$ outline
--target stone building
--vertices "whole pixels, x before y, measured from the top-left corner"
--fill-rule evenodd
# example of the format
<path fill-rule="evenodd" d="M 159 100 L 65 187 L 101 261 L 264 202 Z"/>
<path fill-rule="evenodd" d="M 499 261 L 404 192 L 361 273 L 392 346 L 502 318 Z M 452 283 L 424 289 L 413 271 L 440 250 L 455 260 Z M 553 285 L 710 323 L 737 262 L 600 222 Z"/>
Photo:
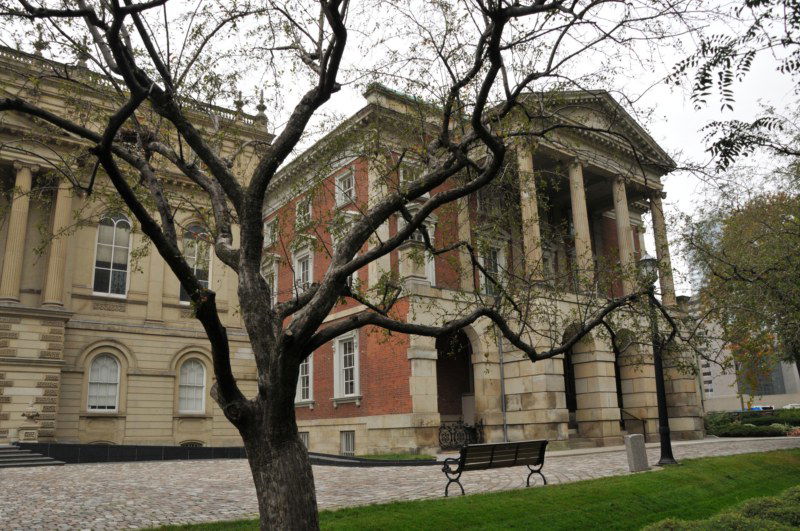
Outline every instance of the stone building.
<path fill-rule="evenodd" d="M 0 235 L 0 443 L 16 437 L 26 421 L 21 412 L 32 405 L 40 411 L 39 440 L 89 443 L 238 445 L 241 441 L 210 395 L 213 377 L 207 341 L 182 296 L 178 282 L 155 251 L 141 252 L 148 245 L 132 217 L 75 193 L 53 168 L 71 157 L 81 143 L 21 114 L 5 113 L 0 117 L 0 177 L 4 189 Z M 567 355 L 533 364 L 506 342 L 497 343 L 488 323 L 480 321 L 444 341 L 361 329 L 315 351 L 302 365 L 295 406 L 301 432 L 311 451 L 358 454 L 397 451 L 430 451 L 440 446 L 440 427 L 454 422 L 481 426 L 485 440 L 545 438 L 567 445 L 617 445 L 626 429 L 657 437 L 657 413 L 653 367 L 645 350 L 617 359 L 608 343 L 599 336 L 587 337 Z M 603 262 L 631 269 L 644 248 L 642 214 L 651 211 L 662 272 L 661 288 L 664 304 L 675 305 L 663 213 L 661 177 L 675 165 L 640 126 L 605 92 L 559 95 L 565 122 L 589 125 L 533 145 L 519 143 L 509 167 L 517 184 L 482 196 L 459 200 L 457 208 L 436 210 L 426 227 L 436 245 L 460 239 L 476 242 L 486 238 L 478 228 L 493 200 L 519 218 L 519 227 L 480 245 L 482 266 L 499 274 L 514 265 L 552 274 L 581 271 L 580 283 L 604 273 Z M 266 243 L 264 272 L 280 301 L 322 276 L 339 230 L 393 182 L 400 184 L 422 168 L 412 155 L 401 158 L 408 136 L 401 133 L 433 112 L 419 102 L 375 85 L 366 92 L 367 105 L 279 172 L 274 178 L 265 210 Z M 489 293 L 493 288 L 460 250 L 430 258 L 416 237 L 355 274 L 354 284 L 372 289 L 387 275 L 400 279 L 406 291 L 392 311 L 395 318 L 424 322 L 462 309 L 464 293 Z M 255 391 L 255 367 L 238 312 L 235 276 L 201 242 L 202 227 L 187 208 L 182 221 L 184 253 L 214 291 L 232 342 L 234 372 L 246 393 Z M 28 86 L 29 79 L 55 63 L 4 48 L 0 52 L 0 85 L 5 93 L 35 94 L 41 103 L 59 112 L 69 103 L 56 79 Z M 668 385 L 671 425 L 676 437 L 691 438 L 703 435 L 697 379 L 670 371 Z M 208 106 L 201 116 L 214 113 L 231 134 L 220 149 L 234 151 L 237 141 L 270 140 L 265 118 Z M 367 310 L 363 304 L 348 298 L 326 320 L 330 322 Z M 194 191 L 180 175 L 166 167 L 172 187 L 191 198 Z M 254 159 L 245 149 L 235 160 L 234 170 L 244 177 Z M 606 295 L 630 292 L 630 280 L 610 278 Z M 376 161 L 374 144 L 391 146 L 383 160 L 396 163 L 393 173 Z M 392 218 L 374 237 L 392 236 L 402 219 Z M 574 293 L 557 301 L 566 315 L 579 300 Z M 103 89 L 80 97 L 100 102 Z M 560 293 L 571 293 L 568 281 Z"/>

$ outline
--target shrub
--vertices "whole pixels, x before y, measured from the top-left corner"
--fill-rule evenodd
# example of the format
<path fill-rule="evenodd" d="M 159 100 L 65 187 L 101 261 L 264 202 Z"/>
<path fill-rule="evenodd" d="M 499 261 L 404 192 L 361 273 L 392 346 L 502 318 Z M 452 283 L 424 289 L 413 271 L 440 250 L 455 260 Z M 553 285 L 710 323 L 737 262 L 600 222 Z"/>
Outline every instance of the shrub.
<path fill-rule="evenodd" d="M 670 518 L 649 526 L 644 530 L 655 531 L 760 531 L 774 531 L 796 529 L 800 526 L 800 485 L 789 489 L 777 497 L 770 497 L 754 498 L 726 511 L 706 520 L 689 521 Z"/>
<path fill-rule="evenodd" d="M 707 414 L 704 419 L 706 431 L 713 434 L 718 429 L 724 426 L 726 426 L 737 420 L 737 416 L 735 413 L 725 412 L 713 412 Z"/>
<path fill-rule="evenodd" d="M 750 518 L 756 518 L 775 521 L 785 524 L 795 526 L 800 526 L 800 504 L 792 500 L 785 497 L 766 497 L 750 500 L 744 503 L 738 508 L 738 512 L 743 515 Z"/>
<path fill-rule="evenodd" d="M 750 518 L 736 513 L 723 513 L 709 519 L 696 521 L 690 521 L 674 519 L 668 519 L 646 527 L 643 531 L 785 531 L 794 529 L 793 527 L 775 521 L 756 518 Z"/>
<path fill-rule="evenodd" d="M 787 429 L 783 427 L 769 426 L 757 426 L 750 424 L 731 423 L 731 424 L 719 428 L 711 434 L 723 437 L 760 437 L 783 436 L 787 433 Z"/>
<path fill-rule="evenodd" d="M 755 415 L 751 414 L 742 414 L 742 422 L 750 423 L 756 425 L 769 425 L 775 423 L 787 424 L 793 426 L 800 426 L 800 410 L 777 410 L 768 414 Z"/>

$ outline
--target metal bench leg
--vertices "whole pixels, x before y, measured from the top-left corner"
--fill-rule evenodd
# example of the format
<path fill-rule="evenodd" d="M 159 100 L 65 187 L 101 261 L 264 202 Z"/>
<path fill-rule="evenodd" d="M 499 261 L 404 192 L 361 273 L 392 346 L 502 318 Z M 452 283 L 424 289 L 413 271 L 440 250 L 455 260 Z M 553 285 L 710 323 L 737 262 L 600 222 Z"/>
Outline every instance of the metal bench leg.
<path fill-rule="evenodd" d="M 465 495 L 465 492 L 462 485 L 461 485 L 458 477 L 454 478 L 456 479 L 450 478 L 448 478 L 448 482 L 446 486 L 445 492 L 445 496 L 448 497 L 448 493 L 449 487 L 452 483 L 456 483 L 460 488 L 462 496 L 463 495 Z"/>
<path fill-rule="evenodd" d="M 547 485 L 547 481 L 545 477 L 541 471 L 541 467 L 537 469 L 533 469 L 528 465 L 529 470 L 530 472 L 527 478 L 526 483 L 526 487 L 530 487 L 530 479 L 533 474 L 538 474 L 542 478 L 544 486 L 545 485 Z"/>

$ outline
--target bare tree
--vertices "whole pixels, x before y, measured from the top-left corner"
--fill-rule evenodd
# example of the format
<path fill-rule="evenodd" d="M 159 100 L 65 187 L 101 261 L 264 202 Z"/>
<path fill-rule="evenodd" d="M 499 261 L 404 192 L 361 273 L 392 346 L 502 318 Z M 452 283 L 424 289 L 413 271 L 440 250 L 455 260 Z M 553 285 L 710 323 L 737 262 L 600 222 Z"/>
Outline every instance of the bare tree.
<path fill-rule="evenodd" d="M 591 297 L 577 316 L 579 325 L 541 350 L 531 338 L 546 311 L 535 307 L 536 284 L 523 275 L 513 283 L 496 282 L 499 290 L 491 297 L 474 295 L 462 313 L 430 326 L 394 319 L 390 311 L 400 294 L 389 282 L 376 303 L 348 284 L 348 276 L 396 249 L 421 229 L 429 252 L 448 252 L 433 245 L 423 226 L 431 214 L 502 179 L 513 141 L 550 137 L 554 131 L 572 128 L 621 135 L 613 126 L 590 127 L 559 118 L 557 105 L 532 105 L 530 95 L 556 90 L 586 91 L 586 86 L 606 82 L 611 71 L 649 60 L 649 53 L 685 31 L 698 3 L 687 0 L 573 0 L 413 2 L 373 1 L 355 6 L 350 0 L 199 2 L 195 5 L 156 0 L 0 1 L 8 37 L 64 61 L 82 61 L 112 95 L 103 106 L 70 116 L 37 103 L 33 90 L 0 98 L 0 111 L 33 117 L 82 140 L 83 177 L 71 177 L 75 185 L 90 195 L 109 183 L 180 281 L 212 346 L 216 400 L 243 438 L 255 483 L 263 528 L 316 528 L 318 524 L 312 470 L 295 423 L 294 397 L 300 363 L 318 346 L 347 331 L 370 325 L 395 332 L 440 337 L 481 319 L 490 319 L 505 338 L 534 362 L 564 353 L 594 329 L 606 329 L 614 339 L 615 313 L 647 301 L 649 290 L 637 290 L 619 298 Z M 271 289 L 263 277 L 263 205 L 270 200 L 276 174 L 304 137 L 313 118 L 341 87 L 345 73 L 349 82 L 370 78 L 391 80 L 433 103 L 417 136 L 426 169 L 407 185 L 388 189 L 343 232 L 321 281 L 286 301 L 274 304 Z M 239 304 L 258 370 L 258 394 L 250 399 L 242 393 L 232 372 L 227 332 L 220 320 L 214 292 L 203 286 L 182 254 L 174 215 L 181 203 L 159 170 L 167 164 L 176 167 L 204 198 L 213 248 L 220 261 L 237 273 Z M 202 102 L 236 98 L 242 85 L 253 80 L 253 71 L 274 110 L 304 86 L 270 144 L 248 145 L 235 154 L 223 153 L 224 128 L 206 116 Z M 331 324 L 323 323 L 341 297 L 363 301 L 369 310 Z M 406 221 L 394 235 L 363 248 L 392 215 Z M 80 92 L 88 82 L 68 68 L 48 72 Z M 242 180 L 232 169 L 243 152 L 256 160 Z M 465 249 L 475 267 L 494 282 L 467 240 L 450 246 Z M 379 47 L 384 55 L 365 66 L 357 60 Z M 642 167 L 658 163 L 646 153 L 635 153 Z M 389 20 L 396 24 L 390 29 L 376 27 Z M 419 204 L 412 212 L 407 206 L 411 200 Z M 234 227 L 241 229 L 235 246 Z M 674 325 L 666 309 L 662 316 Z"/>

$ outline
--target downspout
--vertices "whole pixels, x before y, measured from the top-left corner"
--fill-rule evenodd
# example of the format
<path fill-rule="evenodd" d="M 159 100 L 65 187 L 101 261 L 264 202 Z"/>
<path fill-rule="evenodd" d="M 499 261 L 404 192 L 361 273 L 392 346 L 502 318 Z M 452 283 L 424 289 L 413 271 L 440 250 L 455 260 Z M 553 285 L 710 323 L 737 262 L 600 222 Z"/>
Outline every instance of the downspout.
<path fill-rule="evenodd" d="M 497 341 L 499 357 L 500 383 L 501 403 L 501 407 L 503 422 L 503 442 L 509 442 L 508 435 L 507 413 L 506 408 L 505 386 L 504 369 L 504 354 L 502 340 L 502 336 L 495 325 L 494 329 L 497 337 Z"/>

